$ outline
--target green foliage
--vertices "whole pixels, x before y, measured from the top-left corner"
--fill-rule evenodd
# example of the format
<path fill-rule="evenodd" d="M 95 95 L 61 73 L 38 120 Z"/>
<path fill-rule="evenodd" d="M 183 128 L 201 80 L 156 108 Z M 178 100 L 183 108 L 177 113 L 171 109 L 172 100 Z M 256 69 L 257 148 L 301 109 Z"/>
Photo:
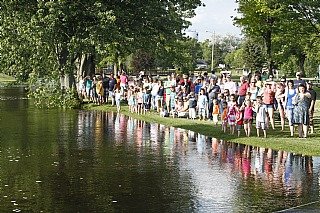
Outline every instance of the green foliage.
<path fill-rule="evenodd" d="M 65 91 L 61 90 L 58 82 L 49 78 L 38 79 L 36 81 L 34 81 L 32 86 L 30 86 L 29 91 L 29 96 L 32 100 L 34 103 L 36 107 L 43 108 L 63 108 L 70 109 L 79 108 L 80 106 L 80 102 L 77 96 L 77 95 L 76 91 L 72 88 Z"/>
<path fill-rule="evenodd" d="M 298 70 L 297 61 L 296 57 L 292 56 L 291 55 L 288 59 L 279 65 L 279 68 L 281 72 L 281 75 L 284 75 L 288 77 L 294 77 L 297 70 Z"/>
<path fill-rule="evenodd" d="M 246 68 L 252 69 L 250 70 L 252 71 L 261 71 L 265 63 L 266 59 L 266 55 L 264 47 L 260 44 L 259 40 L 250 38 L 246 40 L 243 45 L 243 50 L 242 54 L 243 60 L 245 64 Z"/>
<path fill-rule="evenodd" d="M 138 50 L 133 56 L 131 63 L 131 66 L 134 71 L 137 72 L 144 70 L 149 70 L 154 67 L 154 57 L 149 53 L 142 50 Z"/>
<path fill-rule="evenodd" d="M 24 80 L 35 76 L 39 78 L 45 77 L 56 81 L 62 75 L 67 74 L 72 75 L 82 73 L 79 64 L 83 55 L 98 56 L 94 58 L 101 61 L 90 60 L 91 64 L 84 66 L 88 68 L 95 63 L 103 66 L 106 62 L 120 63 L 139 48 L 154 54 L 159 48 L 163 50 L 183 37 L 181 31 L 191 24 L 186 20 L 195 15 L 194 10 L 201 5 L 201 0 L 188 0 L 166 1 L 153 0 L 147 1 L 102 1 L 88 0 L 70 1 L 32 0 L 22 1 L 0 1 L 0 70 L 19 79 Z"/>
<path fill-rule="evenodd" d="M 225 58 L 225 62 L 229 67 L 234 68 L 241 68 L 245 67 L 245 63 L 244 59 L 245 59 L 244 53 L 244 49 L 243 48 L 239 48 L 234 50 L 229 53 L 226 54 Z"/>

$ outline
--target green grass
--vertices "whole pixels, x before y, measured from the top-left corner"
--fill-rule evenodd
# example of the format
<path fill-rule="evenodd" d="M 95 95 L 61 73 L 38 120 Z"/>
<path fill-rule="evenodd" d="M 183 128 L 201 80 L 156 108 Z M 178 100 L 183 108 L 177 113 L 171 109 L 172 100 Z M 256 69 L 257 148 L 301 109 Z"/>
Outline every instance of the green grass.
<path fill-rule="evenodd" d="M 127 106 L 122 106 L 121 113 L 132 117 L 141 120 L 153 123 L 157 123 L 169 126 L 190 130 L 204 135 L 209 136 L 223 140 L 255 146 L 269 148 L 276 150 L 282 150 L 304 155 L 316 156 L 320 156 L 320 140 L 319 116 L 320 114 L 319 109 L 320 103 L 317 101 L 315 121 L 315 134 L 311 135 L 306 139 L 299 139 L 296 132 L 295 137 L 291 139 L 289 129 L 287 126 L 284 132 L 280 132 L 280 125 L 278 120 L 276 123 L 276 130 L 267 129 L 267 138 L 256 137 L 256 130 L 253 126 L 253 137 L 245 137 L 243 129 L 240 137 L 227 133 L 223 133 L 220 126 L 214 127 L 213 123 L 209 121 L 190 120 L 183 118 L 161 117 L 158 113 L 152 112 L 148 113 L 145 115 L 138 115 L 134 113 L 130 113 Z M 110 111 L 116 111 L 116 108 L 109 105 L 97 106 L 93 104 L 85 104 L 83 109 Z"/>
<path fill-rule="evenodd" d="M 15 78 L 12 77 L 4 74 L 0 73 L 0 85 L 4 85 L 4 86 L 15 82 L 16 81 Z"/>
<path fill-rule="evenodd" d="M 15 80 L 15 78 L 4 74 L 0 73 L 0 82 L 14 82 Z"/>

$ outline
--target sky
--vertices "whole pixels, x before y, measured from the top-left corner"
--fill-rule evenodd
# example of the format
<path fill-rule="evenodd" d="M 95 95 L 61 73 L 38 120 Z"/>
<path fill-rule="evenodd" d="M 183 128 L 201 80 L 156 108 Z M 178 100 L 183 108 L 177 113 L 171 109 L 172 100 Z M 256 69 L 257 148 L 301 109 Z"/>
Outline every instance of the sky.
<path fill-rule="evenodd" d="M 207 31 L 211 32 L 215 31 L 216 35 L 223 35 L 221 36 L 230 35 L 240 36 L 240 29 L 234 26 L 233 25 L 233 20 L 230 16 L 235 16 L 238 14 L 235 10 L 237 7 L 237 3 L 235 3 L 235 0 L 201 0 L 207 6 L 201 7 L 196 9 L 196 16 L 190 20 L 193 25 L 187 30 L 192 31 L 198 31 L 199 41 L 202 41 L 206 39 L 210 39 L 212 37 L 212 33 L 206 32 Z"/>

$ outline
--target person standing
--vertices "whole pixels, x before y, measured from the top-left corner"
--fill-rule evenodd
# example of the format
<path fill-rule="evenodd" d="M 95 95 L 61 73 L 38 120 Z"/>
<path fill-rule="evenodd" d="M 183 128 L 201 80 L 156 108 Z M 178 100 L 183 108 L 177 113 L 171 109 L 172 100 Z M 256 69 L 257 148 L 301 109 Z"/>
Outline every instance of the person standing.
<path fill-rule="evenodd" d="M 299 139 L 300 138 L 305 138 L 307 137 L 309 121 L 309 104 L 311 97 L 310 93 L 306 92 L 306 88 L 304 84 L 300 84 L 298 87 L 298 92 L 295 96 L 293 100 L 294 104 L 295 104 L 294 111 L 294 124 L 298 124 Z"/>
<path fill-rule="evenodd" d="M 294 89 L 294 85 L 293 80 L 289 80 L 287 83 L 287 88 L 285 89 L 284 98 L 284 105 L 286 112 L 286 116 L 288 120 L 290 132 L 290 136 L 293 137 L 294 133 L 294 129 L 293 122 L 294 124 L 293 117 L 293 111 L 294 107 L 293 103 L 293 99 L 296 94 L 296 89 Z"/>
<path fill-rule="evenodd" d="M 255 110 L 256 114 L 256 121 L 257 137 L 260 137 L 260 129 L 264 130 L 263 131 L 264 137 L 265 139 L 267 136 L 266 128 L 267 116 L 267 111 L 266 109 L 263 105 L 262 98 L 259 96 L 258 95 L 256 102 Z"/>
<path fill-rule="evenodd" d="M 240 80 L 241 84 L 238 91 L 238 105 L 241 106 L 242 106 L 243 103 L 245 99 L 245 97 L 249 87 L 249 84 L 247 79 L 249 79 L 245 76 L 241 76 L 243 77 L 240 77 Z"/>
<path fill-rule="evenodd" d="M 314 122 L 313 117 L 314 119 L 314 113 L 316 98 L 317 94 L 316 93 L 314 89 L 313 91 L 313 83 L 310 81 L 308 81 L 307 84 L 307 91 L 310 95 L 309 112 L 309 124 L 310 134 L 313 134 L 314 132 Z"/>
<path fill-rule="evenodd" d="M 298 86 L 302 84 L 305 85 L 306 84 L 304 80 L 303 81 L 301 72 L 297 72 L 296 75 L 296 79 L 294 81 L 294 88 L 298 88 Z"/>
<path fill-rule="evenodd" d="M 274 118 L 274 108 L 275 92 L 273 88 L 273 82 L 267 81 L 265 85 L 265 87 L 263 91 L 263 102 L 267 111 L 267 112 L 269 116 L 269 123 L 271 123 L 272 130 L 273 129 L 275 129 Z"/>
<path fill-rule="evenodd" d="M 205 120 L 207 114 L 208 104 L 208 99 L 206 95 L 205 94 L 205 90 L 203 87 L 200 91 L 199 98 L 198 96 L 198 101 L 197 105 L 198 109 L 199 120 Z"/>
<path fill-rule="evenodd" d="M 122 95 L 124 95 L 125 90 L 126 91 L 128 83 L 128 78 L 125 72 L 123 71 L 122 70 L 120 77 L 120 87 Z"/>
<path fill-rule="evenodd" d="M 117 85 L 117 81 L 114 77 L 114 75 L 115 74 L 111 73 L 109 78 L 108 85 L 108 89 L 109 97 L 111 97 L 111 103 L 113 107 L 115 103 L 114 104 L 115 100 L 115 94 L 114 94 L 116 83 Z M 105 101 L 108 102 L 108 99 Z"/>
<path fill-rule="evenodd" d="M 208 107 L 209 119 L 213 119 L 213 107 L 214 99 L 215 101 L 218 97 L 218 94 L 221 92 L 220 87 L 221 86 L 217 85 L 217 81 L 216 77 L 211 77 L 210 82 L 207 89 L 208 93 L 209 105 Z"/>

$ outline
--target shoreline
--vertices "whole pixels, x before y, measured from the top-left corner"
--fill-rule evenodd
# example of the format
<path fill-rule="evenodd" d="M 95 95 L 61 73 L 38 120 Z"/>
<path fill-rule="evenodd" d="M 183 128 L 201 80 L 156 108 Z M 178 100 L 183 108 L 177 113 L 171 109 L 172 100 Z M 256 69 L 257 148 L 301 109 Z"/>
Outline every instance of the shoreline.
<path fill-rule="evenodd" d="M 207 121 L 192 120 L 184 118 L 161 117 L 158 113 L 152 111 L 147 113 L 146 115 L 138 115 L 138 114 L 129 112 L 128 107 L 122 105 L 120 113 L 130 117 L 152 123 L 157 123 L 178 128 L 180 128 L 193 131 L 207 136 L 216 138 L 220 140 L 225 140 L 229 142 L 239 143 L 256 147 L 270 148 L 274 150 L 281 150 L 303 155 L 314 156 L 320 156 L 320 129 L 316 126 L 314 134 L 310 135 L 305 139 L 299 139 L 296 130 L 294 137 L 290 137 L 289 127 L 285 125 L 285 131 L 282 132 L 278 123 L 275 130 L 269 129 L 267 131 L 267 138 L 259 137 L 261 138 L 256 137 L 256 128 L 253 126 L 251 137 L 246 137 L 243 128 L 239 138 L 236 134 L 232 135 L 227 132 L 225 134 L 221 129 L 221 124 L 215 127 L 211 121 Z M 117 112 L 116 107 L 108 104 L 98 105 L 90 103 L 86 103 L 81 108 L 85 110 L 96 110 Z"/>

